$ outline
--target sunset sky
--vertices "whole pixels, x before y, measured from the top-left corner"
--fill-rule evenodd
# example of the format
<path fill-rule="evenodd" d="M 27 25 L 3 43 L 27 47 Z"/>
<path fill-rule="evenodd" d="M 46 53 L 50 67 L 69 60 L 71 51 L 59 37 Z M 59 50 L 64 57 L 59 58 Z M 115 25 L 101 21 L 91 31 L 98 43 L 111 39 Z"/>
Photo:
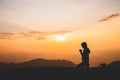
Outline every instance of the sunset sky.
<path fill-rule="evenodd" d="M 90 56 L 90 62 L 91 66 L 95 66 L 101 64 L 101 63 L 105 63 L 107 64 L 114 61 L 120 61 L 120 0 L 0 0 L 0 62 L 20 62 L 27 61 L 32 59 L 41 58 L 56 60 L 58 59 L 63 60 L 68 60 L 73 62 L 78 65 L 81 61 L 81 56 L 79 52 L 79 49 L 81 49 L 81 42 L 86 41 L 91 51 Z"/>

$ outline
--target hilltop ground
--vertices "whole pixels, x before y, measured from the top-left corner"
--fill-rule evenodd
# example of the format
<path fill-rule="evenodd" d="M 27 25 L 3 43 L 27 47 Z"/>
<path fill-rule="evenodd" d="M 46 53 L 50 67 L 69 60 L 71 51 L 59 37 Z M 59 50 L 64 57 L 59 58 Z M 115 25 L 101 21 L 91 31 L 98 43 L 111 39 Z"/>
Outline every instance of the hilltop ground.
<path fill-rule="evenodd" d="M 99 68 L 82 69 L 76 68 L 58 67 L 42 67 L 38 68 L 1 68 L 0 71 L 0 80 L 120 80 L 120 68 L 104 68 L 106 67 L 102 68 L 98 67 Z"/>

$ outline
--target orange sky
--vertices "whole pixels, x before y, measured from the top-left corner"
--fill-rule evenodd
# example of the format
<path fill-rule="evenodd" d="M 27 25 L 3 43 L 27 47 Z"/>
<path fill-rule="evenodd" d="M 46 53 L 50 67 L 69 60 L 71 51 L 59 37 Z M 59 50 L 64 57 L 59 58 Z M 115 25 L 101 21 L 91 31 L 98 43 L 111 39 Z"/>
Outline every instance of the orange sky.
<path fill-rule="evenodd" d="M 1 57 L 0 59 L 1 61 L 10 62 L 20 62 L 36 58 L 56 59 L 66 59 L 71 61 L 77 64 L 81 62 L 81 56 L 79 55 L 79 51 L 78 51 L 81 47 L 80 45 L 82 41 L 86 41 L 88 43 L 88 47 L 89 47 L 91 51 L 90 58 L 90 62 L 93 66 L 105 62 L 105 63 L 109 63 L 113 61 L 120 60 L 119 56 L 120 56 L 120 34 L 119 29 L 120 31 L 120 25 L 119 20 L 120 22 L 120 17 L 118 17 L 114 19 L 109 21 L 101 22 L 97 23 L 93 25 L 90 25 L 90 28 L 85 28 L 81 30 L 77 30 L 75 31 L 62 34 L 57 34 L 59 35 L 63 35 L 65 36 L 65 40 L 61 41 L 57 41 L 55 37 L 56 34 L 53 34 L 47 35 L 46 39 L 41 40 L 31 39 L 9 39 L 1 39 L 0 42 L 0 52 Z"/>
<path fill-rule="evenodd" d="M 57 0 L 59 1 L 52 0 L 50 3 L 48 0 L 42 1 L 32 0 L 28 3 L 23 1 L 19 1 L 11 0 L 11 2 L 8 1 L 10 0 L 7 0 L 0 3 L 3 8 L 0 8 L 1 13 L 0 18 L 1 18 L 0 23 L 0 62 L 21 62 L 26 61 L 37 58 L 55 59 L 59 59 L 63 60 L 64 59 L 69 60 L 77 64 L 81 63 L 81 55 L 79 54 L 79 50 L 81 47 L 81 42 L 86 41 L 91 51 L 90 56 L 90 60 L 91 66 L 95 66 L 100 64 L 101 63 L 109 63 L 115 61 L 120 60 L 120 11 L 119 6 L 117 0 L 111 1 L 113 0 L 98 0 L 91 2 L 84 0 L 86 1 L 81 1 L 77 0 L 73 1 L 69 1 Z M 57 37 L 62 36 L 66 39 L 60 40 L 56 39 L 56 35 Z M 44 4 L 45 5 L 39 5 L 40 2 Z M 44 11 L 42 8 L 40 7 L 44 7 Z M 86 5 L 81 5 L 84 3 Z M 96 12 L 92 11 L 96 10 Z M 105 8 L 104 10 L 102 9 Z"/>

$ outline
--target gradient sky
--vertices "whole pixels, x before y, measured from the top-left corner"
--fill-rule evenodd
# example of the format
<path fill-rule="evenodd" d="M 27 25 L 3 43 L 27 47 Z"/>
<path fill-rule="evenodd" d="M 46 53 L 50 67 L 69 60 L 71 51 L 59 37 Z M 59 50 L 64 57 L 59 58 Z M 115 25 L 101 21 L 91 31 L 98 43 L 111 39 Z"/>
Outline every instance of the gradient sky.
<path fill-rule="evenodd" d="M 81 62 L 81 56 L 79 55 L 79 51 L 78 51 L 81 47 L 80 45 L 82 41 L 86 41 L 88 43 L 88 47 L 91 49 L 90 60 L 91 58 L 90 64 L 91 62 L 92 66 L 97 65 L 101 63 L 109 63 L 113 61 L 120 60 L 120 4 L 120 0 L 66 0 L 0 0 L 0 62 L 20 62 L 25 61 L 36 58 L 57 59 L 64 59 L 69 60 L 77 64 Z M 55 36 L 57 35 L 61 35 L 65 37 L 65 41 L 57 41 Z"/>

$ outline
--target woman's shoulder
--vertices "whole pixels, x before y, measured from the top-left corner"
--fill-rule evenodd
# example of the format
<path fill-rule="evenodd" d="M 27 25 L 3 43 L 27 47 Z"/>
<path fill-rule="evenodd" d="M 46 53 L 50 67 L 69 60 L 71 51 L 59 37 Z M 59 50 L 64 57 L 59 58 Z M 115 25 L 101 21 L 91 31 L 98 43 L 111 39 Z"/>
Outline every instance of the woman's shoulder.
<path fill-rule="evenodd" d="M 90 53 L 90 49 L 88 48 L 85 50 Z"/>

